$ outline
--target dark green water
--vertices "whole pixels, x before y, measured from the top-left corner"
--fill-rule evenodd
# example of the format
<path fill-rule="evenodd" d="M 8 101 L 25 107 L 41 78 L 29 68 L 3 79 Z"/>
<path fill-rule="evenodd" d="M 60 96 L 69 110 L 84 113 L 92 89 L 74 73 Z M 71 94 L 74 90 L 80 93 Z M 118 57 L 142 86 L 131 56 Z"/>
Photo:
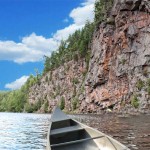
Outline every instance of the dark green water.
<path fill-rule="evenodd" d="M 50 120 L 50 115 L 38 114 L 28 114 L 8 113 L 0 113 L 0 150 L 45 150 L 46 146 L 46 141 L 48 128 Z M 132 150 L 150 150 L 150 116 L 143 116 L 145 115 L 138 116 L 122 117 L 110 114 L 106 114 L 104 115 L 75 115 L 71 116 L 79 121 L 97 129 L 113 137 L 129 147 Z"/>
<path fill-rule="evenodd" d="M 150 150 L 150 115 L 131 116 L 126 117 L 122 117 L 117 115 L 111 114 L 104 114 L 106 115 L 102 115 L 94 116 L 95 115 L 89 116 L 82 116 L 84 115 L 78 116 L 74 116 L 78 119 L 77 120 L 86 124 L 97 129 L 106 134 L 111 136 L 122 143 L 128 147 L 132 150 Z"/>

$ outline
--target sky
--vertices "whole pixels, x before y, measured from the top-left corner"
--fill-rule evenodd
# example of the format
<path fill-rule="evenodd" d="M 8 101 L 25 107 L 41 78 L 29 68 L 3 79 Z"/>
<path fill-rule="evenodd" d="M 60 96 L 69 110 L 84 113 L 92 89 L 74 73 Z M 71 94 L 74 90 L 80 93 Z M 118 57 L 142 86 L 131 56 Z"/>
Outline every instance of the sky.
<path fill-rule="evenodd" d="M 42 72 L 44 65 L 44 56 L 50 56 L 53 51 L 57 50 L 60 42 L 63 38 L 65 41 L 70 34 L 74 33 L 75 30 L 83 28 L 87 20 L 93 21 L 94 17 L 94 6 L 95 0 L 0 0 L 0 90 L 15 90 L 20 88 L 26 81 L 31 74 L 35 75 L 35 70 L 37 69 Z"/>

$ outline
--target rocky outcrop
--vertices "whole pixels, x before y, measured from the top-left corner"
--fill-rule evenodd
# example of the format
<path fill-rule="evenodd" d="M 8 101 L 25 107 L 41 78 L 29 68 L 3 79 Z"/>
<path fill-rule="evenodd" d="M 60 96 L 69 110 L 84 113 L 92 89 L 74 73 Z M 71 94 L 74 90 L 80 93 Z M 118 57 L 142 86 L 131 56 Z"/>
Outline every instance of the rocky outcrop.
<path fill-rule="evenodd" d="M 99 112 L 102 110 L 125 111 L 139 111 L 144 112 L 150 110 L 150 0 L 115 0 L 111 15 L 107 20 L 107 22 L 101 23 L 93 35 L 93 40 L 91 48 L 91 56 L 88 71 L 86 74 L 86 65 L 84 59 L 77 62 L 73 61 L 69 62 L 43 77 L 40 85 L 33 86 L 29 95 L 30 102 L 33 103 L 39 99 L 47 99 L 49 102 L 49 107 L 50 109 L 64 97 L 65 101 L 65 108 L 68 110 L 74 110 L 74 102 L 79 112 Z"/>
<path fill-rule="evenodd" d="M 29 95 L 29 102 L 33 104 L 37 103 L 38 101 L 42 101 L 43 106 L 42 106 L 40 111 L 44 111 L 43 109 L 45 101 L 47 101 L 48 99 L 49 105 L 49 110 L 50 112 L 53 108 L 55 106 L 59 104 L 59 106 L 64 99 L 65 103 L 65 108 L 70 111 L 77 108 L 79 104 L 79 97 L 82 101 L 83 94 L 82 94 L 84 86 L 83 86 L 86 73 L 86 64 L 84 60 L 80 60 L 78 61 L 71 61 L 58 68 L 57 69 L 47 73 L 45 76 L 43 76 L 39 84 L 37 84 L 32 87 L 31 87 Z"/>

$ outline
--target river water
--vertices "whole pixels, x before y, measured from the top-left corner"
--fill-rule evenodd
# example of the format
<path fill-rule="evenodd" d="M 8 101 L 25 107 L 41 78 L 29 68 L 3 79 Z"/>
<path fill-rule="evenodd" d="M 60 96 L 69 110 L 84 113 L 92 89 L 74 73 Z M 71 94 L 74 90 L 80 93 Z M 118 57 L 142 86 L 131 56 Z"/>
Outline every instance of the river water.
<path fill-rule="evenodd" d="M 4 113 L 0 113 L 0 150 L 45 150 L 46 148 L 46 141 L 48 128 L 50 120 L 50 115 L 46 114 L 34 114 Z M 150 150 L 150 115 L 132 116 L 126 117 L 122 117 L 117 115 L 111 114 L 106 114 L 102 115 L 71 115 L 73 116 L 70 116 L 79 121 L 97 129 L 113 137 L 130 148 L 132 150 Z"/>

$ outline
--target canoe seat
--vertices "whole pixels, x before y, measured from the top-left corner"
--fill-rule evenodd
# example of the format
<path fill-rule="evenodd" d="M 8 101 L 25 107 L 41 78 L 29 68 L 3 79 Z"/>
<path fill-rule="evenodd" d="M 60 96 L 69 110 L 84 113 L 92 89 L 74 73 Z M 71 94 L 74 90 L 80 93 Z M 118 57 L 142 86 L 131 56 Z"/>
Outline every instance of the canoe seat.
<path fill-rule="evenodd" d="M 51 130 L 50 136 L 51 135 L 61 134 L 65 133 L 77 131 L 82 130 L 84 129 L 80 126 L 78 125 L 74 125 L 76 126 L 71 126 L 62 128 L 56 129 Z"/>
<path fill-rule="evenodd" d="M 99 136 L 95 137 L 90 137 L 83 139 L 72 141 L 62 143 L 56 144 L 52 144 L 51 147 L 56 147 L 68 145 L 72 144 L 79 143 L 87 141 L 101 138 L 106 137 L 104 136 Z"/>
<path fill-rule="evenodd" d="M 66 119 L 64 120 L 63 120 L 52 122 L 51 130 L 62 128 L 72 126 L 78 125 L 76 122 L 71 119 Z"/>

